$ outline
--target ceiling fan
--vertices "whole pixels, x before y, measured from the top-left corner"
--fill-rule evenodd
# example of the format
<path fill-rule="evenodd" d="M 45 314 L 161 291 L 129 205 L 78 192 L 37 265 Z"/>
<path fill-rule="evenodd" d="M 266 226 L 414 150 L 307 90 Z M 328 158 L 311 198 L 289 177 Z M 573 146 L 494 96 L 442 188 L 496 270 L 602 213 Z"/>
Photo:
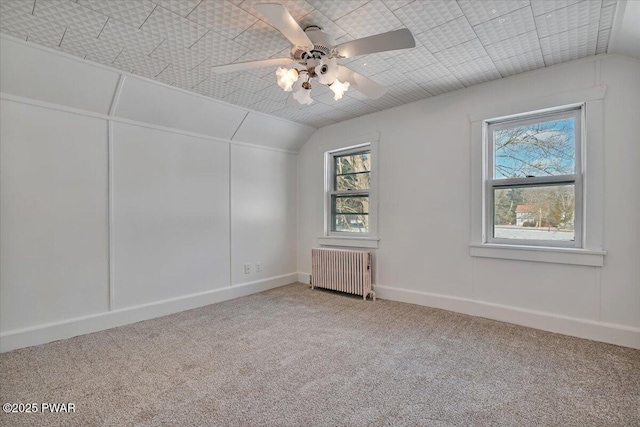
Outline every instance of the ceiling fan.
<path fill-rule="evenodd" d="M 286 104 L 311 104 L 312 100 L 310 94 L 313 79 L 317 79 L 318 83 L 326 85 L 333 91 L 335 100 L 339 100 L 348 88 L 355 89 L 371 99 L 378 99 L 388 90 L 384 86 L 344 66 L 338 64 L 336 60 L 367 54 L 415 47 L 415 41 L 409 29 L 401 29 L 350 41 L 335 45 L 335 40 L 318 26 L 309 26 L 303 30 L 283 5 L 278 3 L 258 3 L 253 6 L 263 14 L 267 22 L 281 32 L 292 44 L 290 57 L 235 63 L 212 67 L 213 72 L 220 74 L 272 66 L 279 66 L 276 72 L 277 82 L 282 89 L 292 93 Z"/>

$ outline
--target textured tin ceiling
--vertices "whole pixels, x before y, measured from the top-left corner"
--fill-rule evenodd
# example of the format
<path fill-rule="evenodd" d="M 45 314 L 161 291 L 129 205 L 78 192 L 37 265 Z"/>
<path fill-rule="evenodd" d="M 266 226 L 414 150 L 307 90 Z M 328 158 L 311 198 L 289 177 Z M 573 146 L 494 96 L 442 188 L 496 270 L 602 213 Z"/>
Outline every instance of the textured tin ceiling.
<path fill-rule="evenodd" d="M 288 56 L 290 44 L 279 32 L 260 19 L 260 13 L 252 6 L 260 0 L 0 0 L 0 31 L 26 40 L 234 104 L 317 127 L 488 81 L 607 51 L 617 0 L 315 0 L 280 0 L 302 27 L 317 25 L 336 39 L 338 43 L 400 28 L 408 28 L 414 35 L 417 46 L 413 49 L 375 54 L 339 61 L 356 71 L 390 88 L 382 98 L 372 101 L 352 89 L 342 100 L 334 101 L 332 92 L 324 85 L 314 85 L 312 92 L 314 103 L 309 106 L 285 106 L 287 95 L 276 84 L 274 67 L 223 75 L 212 74 L 209 69 L 214 65 Z"/>

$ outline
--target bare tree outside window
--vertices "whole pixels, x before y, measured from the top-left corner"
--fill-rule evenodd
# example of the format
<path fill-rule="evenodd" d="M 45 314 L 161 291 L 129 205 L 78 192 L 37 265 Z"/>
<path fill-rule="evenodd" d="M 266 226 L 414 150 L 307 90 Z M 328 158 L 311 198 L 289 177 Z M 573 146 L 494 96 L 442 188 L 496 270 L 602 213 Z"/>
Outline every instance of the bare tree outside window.
<path fill-rule="evenodd" d="M 575 242 L 576 199 L 577 153 L 578 117 L 575 109 L 568 112 L 555 113 L 537 118 L 526 118 L 510 122 L 490 124 L 492 140 L 491 149 L 492 171 L 491 187 L 493 222 L 493 237 L 499 239 L 513 239 L 535 241 L 541 240 Z"/>
<path fill-rule="evenodd" d="M 331 230 L 337 232 L 369 233 L 369 193 L 371 178 L 370 149 L 357 152 L 352 152 L 343 155 L 337 154 L 332 157 L 333 163 L 333 175 L 331 203 Z"/>

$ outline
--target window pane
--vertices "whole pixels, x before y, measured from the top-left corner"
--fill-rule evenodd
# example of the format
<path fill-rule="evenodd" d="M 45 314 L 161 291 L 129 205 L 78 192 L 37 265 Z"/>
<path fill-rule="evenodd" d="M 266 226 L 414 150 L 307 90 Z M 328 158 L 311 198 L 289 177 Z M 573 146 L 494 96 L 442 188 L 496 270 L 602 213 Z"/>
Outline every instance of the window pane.
<path fill-rule="evenodd" d="M 369 213 L 369 196 L 367 195 L 361 196 L 337 195 L 333 197 L 333 204 L 332 209 L 334 213 L 341 214 Z"/>
<path fill-rule="evenodd" d="M 334 157 L 335 167 L 335 174 L 338 175 L 348 174 L 358 172 L 370 172 L 370 151 L 363 151 L 363 152 L 355 154 Z"/>
<path fill-rule="evenodd" d="M 370 187 L 370 172 L 357 172 L 359 173 L 345 174 L 336 176 L 335 185 L 335 190 L 368 190 Z"/>
<path fill-rule="evenodd" d="M 369 196 L 343 196 L 335 195 L 332 200 L 332 231 L 356 232 L 365 233 L 369 232 L 368 216 L 369 208 Z"/>
<path fill-rule="evenodd" d="M 333 216 L 333 225 L 332 231 L 344 232 L 369 233 L 368 214 L 338 214 Z"/>
<path fill-rule="evenodd" d="M 525 125 L 518 125 L 493 131 L 494 145 L 494 179 L 511 178 L 521 178 L 533 176 L 547 176 L 575 174 L 575 117 L 565 119 L 541 122 Z"/>
<path fill-rule="evenodd" d="M 494 188 L 494 238 L 534 240 L 575 241 L 574 219 L 575 215 L 575 184 L 564 184 L 549 186 L 533 186 L 510 188 Z"/>

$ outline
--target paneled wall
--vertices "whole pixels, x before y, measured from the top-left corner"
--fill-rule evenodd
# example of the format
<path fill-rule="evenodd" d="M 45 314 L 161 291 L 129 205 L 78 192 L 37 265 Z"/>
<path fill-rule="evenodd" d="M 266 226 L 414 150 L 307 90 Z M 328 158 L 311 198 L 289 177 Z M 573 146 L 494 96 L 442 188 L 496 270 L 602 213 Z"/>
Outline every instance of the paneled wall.
<path fill-rule="evenodd" d="M 314 129 L 171 88 L 4 37 L 0 38 L 0 118 L 0 342 L 2 351 L 64 338 L 228 299 L 296 281 L 296 199 L 297 155 L 291 149 L 302 144 Z M 255 120 L 272 129 L 260 137 L 253 124 Z M 244 264 L 251 264 L 251 274 L 244 273 Z"/>

